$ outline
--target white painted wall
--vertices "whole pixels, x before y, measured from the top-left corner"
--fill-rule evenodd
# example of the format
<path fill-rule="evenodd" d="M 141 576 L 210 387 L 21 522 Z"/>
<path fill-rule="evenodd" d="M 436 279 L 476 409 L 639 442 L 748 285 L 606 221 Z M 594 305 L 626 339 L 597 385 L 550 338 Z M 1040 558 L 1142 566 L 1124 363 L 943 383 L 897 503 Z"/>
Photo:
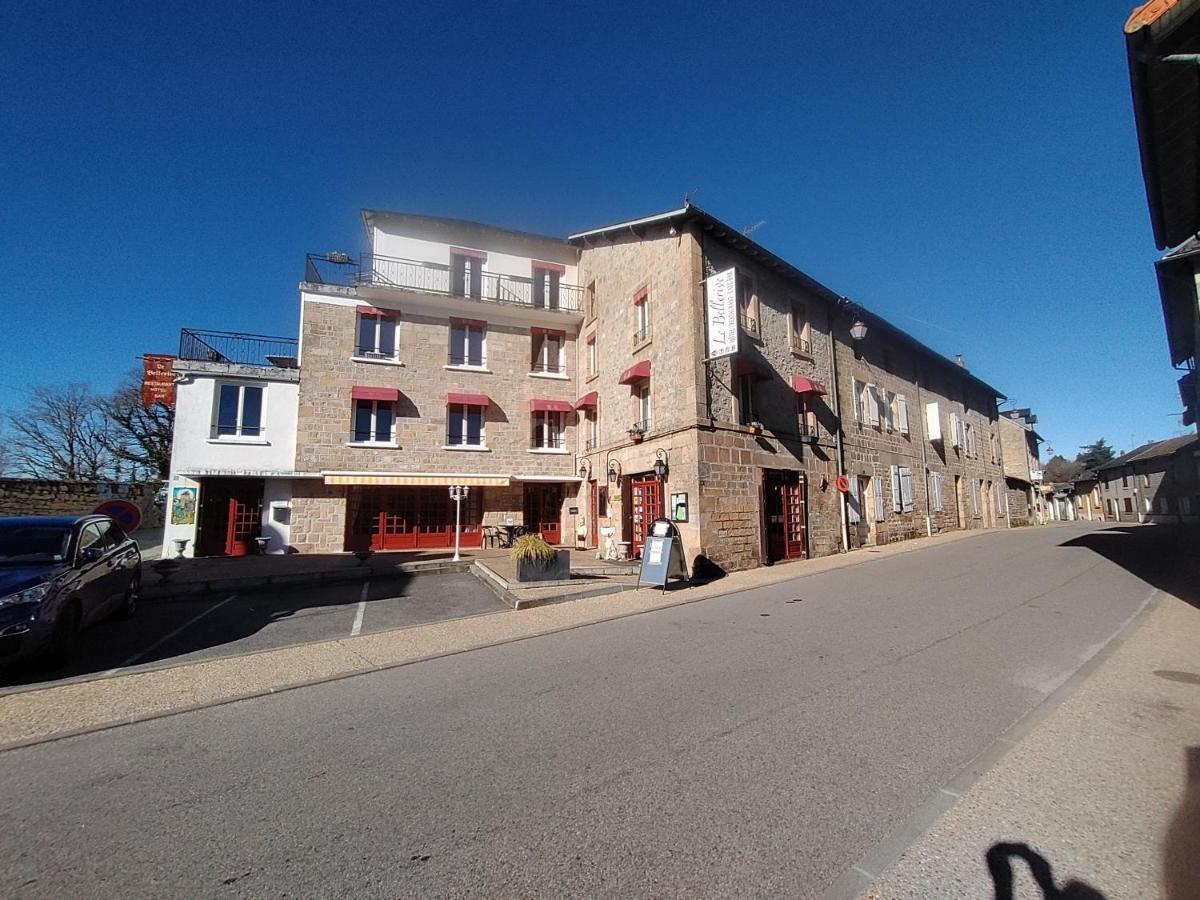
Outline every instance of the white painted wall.
<path fill-rule="evenodd" d="M 194 553 L 196 525 L 171 525 L 171 511 L 176 487 L 199 489 L 199 479 L 183 473 L 219 470 L 230 475 L 294 472 L 298 389 L 298 383 L 246 377 L 191 373 L 177 384 L 175 420 L 163 542 L 163 557 L 175 557 L 174 539 L 188 539 L 185 555 L 191 557 Z M 264 388 L 262 437 L 256 441 L 215 437 L 218 385 L 226 382 L 257 385 Z M 271 521 L 270 504 L 290 503 L 291 479 L 267 477 L 265 481 L 263 535 L 272 537 L 271 552 L 284 553 L 290 537 L 287 525 Z"/>
<path fill-rule="evenodd" d="M 485 272 L 528 278 L 532 276 L 532 257 L 511 255 L 494 251 L 487 247 L 477 247 L 464 243 L 453 244 L 428 240 L 384 231 L 377 225 L 371 231 L 372 252 L 378 255 L 422 262 L 429 262 L 450 265 L 450 246 L 458 246 L 470 249 L 486 251 L 488 255 L 485 265 Z M 561 281 L 577 286 L 577 266 L 567 264 L 565 274 L 561 276 Z"/>

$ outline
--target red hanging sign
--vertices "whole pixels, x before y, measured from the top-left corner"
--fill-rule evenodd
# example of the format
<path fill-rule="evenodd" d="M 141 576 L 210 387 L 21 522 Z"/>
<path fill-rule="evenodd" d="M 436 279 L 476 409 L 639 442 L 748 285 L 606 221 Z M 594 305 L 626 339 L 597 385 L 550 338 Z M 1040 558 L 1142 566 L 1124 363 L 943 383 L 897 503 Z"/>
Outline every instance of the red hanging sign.
<path fill-rule="evenodd" d="M 144 366 L 142 390 L 142 402 L 145 407 L 159 402 L 173 409 L 175 401 L 175 385 L 173 369 L 174 356 L 164 355 L 144 354 L 143 359 Z"/>

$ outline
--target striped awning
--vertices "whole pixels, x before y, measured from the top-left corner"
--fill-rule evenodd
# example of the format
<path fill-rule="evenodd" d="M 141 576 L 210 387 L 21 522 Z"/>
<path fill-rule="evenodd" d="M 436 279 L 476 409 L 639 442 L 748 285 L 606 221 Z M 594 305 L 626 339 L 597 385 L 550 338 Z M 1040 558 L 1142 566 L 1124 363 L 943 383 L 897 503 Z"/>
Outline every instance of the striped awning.
<path fill-rule="evenodd" d="M 376 473 L 328 472 L 323 474 L 326 485 L 390 486 L 450 486 L 455 485 L 478 486 L 508 486 L 511 482 L 510 476 L 504 475 L 453 474 L 433 473 Z"/>

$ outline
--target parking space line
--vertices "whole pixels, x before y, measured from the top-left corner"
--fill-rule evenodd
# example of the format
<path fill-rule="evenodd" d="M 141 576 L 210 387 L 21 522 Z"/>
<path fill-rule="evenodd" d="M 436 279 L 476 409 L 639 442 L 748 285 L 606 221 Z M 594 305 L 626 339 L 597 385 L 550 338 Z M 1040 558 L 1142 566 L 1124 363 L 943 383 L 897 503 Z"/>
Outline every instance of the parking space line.
<path fill-rule="evenodd" d="M 195 616 L 148 647 L 136 653 L 120 665 L 103 673 L 105 676 L 112 675 L 131 666 L 177 636 L 199 620 L 234 600 L 239 595 L 235 593 L 216 604 L 202 611 Z"/>
<path fill-rule="evenodd" d="M 367 596 L 369 591 L 370 581 L 368 580 L 363 583 L 360 595 L 360 600 L 357 609 L 355 618 L 351 629 L 350 636 L 356 636 L 360 633 L 362 626 L 365 612 Z"/>

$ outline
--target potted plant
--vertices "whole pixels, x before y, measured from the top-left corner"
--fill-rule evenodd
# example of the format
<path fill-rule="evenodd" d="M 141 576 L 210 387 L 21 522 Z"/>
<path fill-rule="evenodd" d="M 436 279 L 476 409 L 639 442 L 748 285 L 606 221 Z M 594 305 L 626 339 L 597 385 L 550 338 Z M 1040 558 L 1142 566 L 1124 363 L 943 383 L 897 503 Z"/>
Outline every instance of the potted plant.
<path fill-rule="evenodd" d="M 628 437 L 635 443 L 639 443 L 645 438 L 645 429 L 643 425 L 639 423 L 636 423 L 628 429 Z"/>
<path fill-rule="evenodd" d="M 748 424 L 749 431 L 753 435 L 759 435 L 763 433 L 764 429 L 764 425 L 760 421 L 754 420 Z"/>
<path fill-rule="evenodd" d="M 528 534 L 520 537 L 515 541 L 510 552 L 511 556 L 517 563 L 517 582 L 556 581 L 564 581 L 570 579 L 570 554 L 568 550 L 559 550 L 551 546 L 538 534 Z"/>

